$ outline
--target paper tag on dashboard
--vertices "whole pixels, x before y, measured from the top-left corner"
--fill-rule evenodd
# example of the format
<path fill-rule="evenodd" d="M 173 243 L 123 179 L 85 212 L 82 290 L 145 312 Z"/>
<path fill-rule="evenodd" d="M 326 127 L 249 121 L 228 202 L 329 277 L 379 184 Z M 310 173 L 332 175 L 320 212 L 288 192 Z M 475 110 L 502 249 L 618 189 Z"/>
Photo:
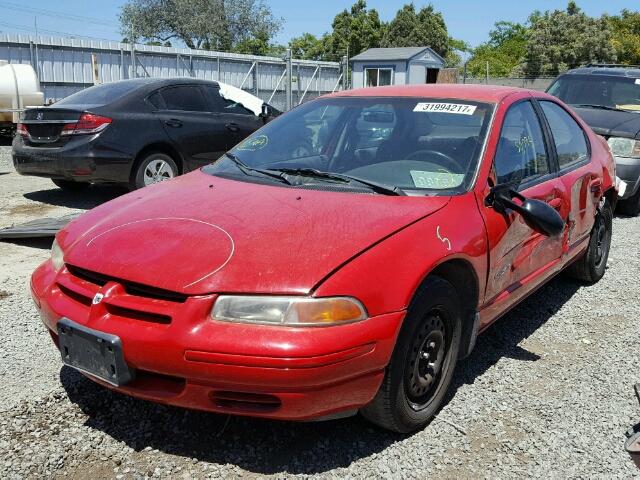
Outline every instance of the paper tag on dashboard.
<path fill-rule="evenodd" d="M 635 80 L 635 84 L 640 85 L 640 78 L 636 78 Z"/>
<path fill-rule="evenodd" d="M 473 115 L 477 107 L 475 105 L 451 103 L 423 102 L 419 102 L 412 111 L 417 112 L 434 112 L 469 115 Z"/>

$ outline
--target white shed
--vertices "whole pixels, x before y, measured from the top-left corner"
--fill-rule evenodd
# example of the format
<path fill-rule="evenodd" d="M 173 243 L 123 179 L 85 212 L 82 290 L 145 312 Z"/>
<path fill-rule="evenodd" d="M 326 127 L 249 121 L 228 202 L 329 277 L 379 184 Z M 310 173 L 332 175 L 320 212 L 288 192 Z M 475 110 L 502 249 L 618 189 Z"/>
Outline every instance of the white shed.
<path fill-rule="evenodd" d="M 396 48 L 373 48 L 360 53 L 350 59 L 352 70 L 352 88 L 392 85 L 436 83 L 439 71 L 446 65 L 444 59 L 429 47 L 400 47 Z"/>

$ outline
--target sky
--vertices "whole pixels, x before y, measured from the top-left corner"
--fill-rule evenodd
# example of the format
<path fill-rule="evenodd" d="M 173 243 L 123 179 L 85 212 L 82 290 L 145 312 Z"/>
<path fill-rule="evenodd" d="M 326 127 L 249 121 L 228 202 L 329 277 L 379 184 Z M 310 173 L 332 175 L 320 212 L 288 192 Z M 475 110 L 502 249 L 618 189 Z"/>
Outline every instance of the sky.
<path fill-rule="evenodd" d="M 37 25 L 40 34 L 99 38 L 110 40 L 120 40 L 118 13 L 125 0 L 100 0 L 96 1 L 76 0 L 30 0 L 26 2 L 0 0 L 0 32 L 32 33 Z M 431 0 L 434 7 L 443 13 L 450 35 L 476 46 L 487 38 L 488 32 L 496 21 L 502 20 L 523 22 L 534 9 L 542 10 L 566 8 L 567 0 L 492 0 Z M 351 6 L 354 0 L 265 0 L 276 16 L 284 19 L 284 26 L 274 41 L 285 44 L 291 38 L 307 32 L 319 35 L 330 30 L 333 17 L 340 11 Z M 598 16 L 604 13 L 616 14 L 623 8 L 638 9 L 638 1 L 625 0 L 577 0 L 578 5 L 589 15 Z M 389 21 L 406 1 L 367 0 L 368 7 L 377 9 L 383 21 Z M 425 6 L 429 1 L 415 0 L 416 7 Z"/>

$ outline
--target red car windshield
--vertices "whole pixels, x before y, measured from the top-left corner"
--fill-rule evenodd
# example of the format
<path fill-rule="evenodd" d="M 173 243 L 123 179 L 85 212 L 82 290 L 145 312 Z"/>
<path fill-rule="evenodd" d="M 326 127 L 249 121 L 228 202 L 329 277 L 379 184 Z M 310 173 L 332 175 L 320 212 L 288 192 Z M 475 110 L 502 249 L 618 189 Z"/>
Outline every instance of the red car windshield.
<path fill-rule="evenodd" d="M 274 120 L 239 144 L 227 155 L 203 171 L 214 175 L 231 176 L 250 181 L 278 181 L 277 176 L 264 175 L 272 172 L 285 173 L 289 180 L 293 174 L 304 178 L 305 185 L 317 183 L 337 183 L 338 175 L 398 188 L 404 191 L 427 191 L 431 194 L 450 194 L 466 190 L 472 182 L 493 109 L 493 104 L 457 99 L 390 97 L 333 97 L 307 103 Z M 332 179 L 327 174 L 336 175 Z"/>

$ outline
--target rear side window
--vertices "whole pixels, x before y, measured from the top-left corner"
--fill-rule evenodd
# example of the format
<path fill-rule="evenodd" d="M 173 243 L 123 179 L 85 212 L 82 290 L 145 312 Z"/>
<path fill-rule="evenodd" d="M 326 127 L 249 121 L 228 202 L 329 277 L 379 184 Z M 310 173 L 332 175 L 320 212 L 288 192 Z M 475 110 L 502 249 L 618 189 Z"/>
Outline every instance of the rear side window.
<path fill-rule="evenodd" d="M 181 86 L 170 87 L 162 90 L 161 94 L 166 106 L 165 108 L 169 110 L 190 111 L 202 112 L 209 111 L 208 105 L 199 87 L 183 85 Z"/>
<path fill-rule="evenodd" d="M 164 107 L 164 102 L 160 93 L 161 92 L 155 91 L 157 92 L 152 93 L 147 99 L 148 102 L 156 109 L 163 109 Z"/>
<path fill-rule="evenodd" d="M 566 168 L 578 163 L 588 158 L 589 153 L 584 132 L 574 119 L 560 106 L 550 101 L 539 101 L 541 105 L 550 127 L 557 153 L 559 165 L 560 169 Z"/>
<path fill-rule="evenodd" d="M 505 183 L 510 182 L 521 183 L 549 173 L 549 163 L 542 131 L 538 118 L 530 101 L 525 101 L 512 106 L 507 113 L 504 120 L 494 162 L 498 183 Z"/>

